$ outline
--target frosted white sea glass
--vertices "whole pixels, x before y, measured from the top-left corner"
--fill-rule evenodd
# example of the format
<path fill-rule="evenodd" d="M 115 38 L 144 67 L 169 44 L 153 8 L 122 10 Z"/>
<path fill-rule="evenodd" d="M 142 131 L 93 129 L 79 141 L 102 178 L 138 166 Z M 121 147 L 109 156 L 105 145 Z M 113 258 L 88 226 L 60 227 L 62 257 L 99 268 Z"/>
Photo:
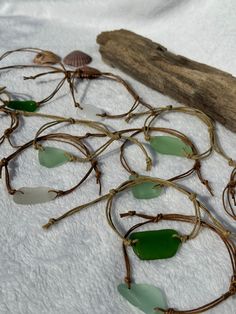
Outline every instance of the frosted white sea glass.
<path fill-rule="evenodd" d="M 57 194 L 56 192 L 50 191 L 53 188 L 45 187 L 22 187 L 15 192 L 13 196 L 13 199 L 16 204 L 28 205 L 48 202 L 56 198 Z"/>

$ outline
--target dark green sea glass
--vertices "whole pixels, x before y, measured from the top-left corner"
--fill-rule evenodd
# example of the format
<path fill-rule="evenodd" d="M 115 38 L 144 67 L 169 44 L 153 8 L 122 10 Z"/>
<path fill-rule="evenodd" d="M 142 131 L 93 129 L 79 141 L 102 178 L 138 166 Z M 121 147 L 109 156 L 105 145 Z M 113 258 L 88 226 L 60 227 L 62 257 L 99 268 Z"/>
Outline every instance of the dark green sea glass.
<path fill-rule="evenodd" d="M 119 293 L 129 302 L 133 305 L 140 309 L 142 311 L 147 314 L 160 314 L 164 312 L 157 311 L 153 310 L 157 307 L 164 309 L 168 308 L 167 307 L 167 304 L 165 296 L 161 289 L 158 288 L 152 285 L 144 284 L 131 284 L 131 288 L 129 289 L 126 284 L 119 284 L 118 289 Z"/>
<path fill-rule="evenodd" d="M 162 154 L 173 155 L 183 157 L 185 157 L 192 154 L 192 149 L 189 145 L 185 144 L 182 140 L 176 137 L 168 136 L 154 136 L 156 137 L 151 137 L 150 142 L 151 147 L 156 151 Z"/>
<path fill-rule="evenodd" d="M 132 193 L 135 198 L 140 199 L 150 199 L 158 197 L 162 193 L 163 189 L 164 188 L 157 185 L 159 184 L 155 183 L 149 182 L 145 182 L 136 185 L 132 187 Z M 131 174 L 130 179 L 135 179 L 136 177 L 132 175 Z"/>
<path fill-rule="evenodd" d="M 46 146 L 41 149 L 38 150 L 38 154 L 39 162 L 42 166 L 44 166 L 48 168 L 51 168 L 59 166 L 69 161 L 70 161 L 70 156 L 68 153 L 61 149 L 53 147 Z"/>
<path fill-rule="evenodd" d="M 32 100 L 20 101 L 22 100 L 12 100 L 7 103 L 7 107 L 15 110 L 19 110 L 28 112 L 32 112 L 36 111 L 37 107 L 38 107 L 36 102 Z"/>
<path fill-rule="evenodd" d="M 137 242 L 132 245 L 135 254 L 142 260 L 147 260 L 164 259 L 173 257 L 176 253 L 178 249 L 181 242 L 178 232 L 172 229 L 165 229 L 161 230 L 137 232 L 132 233 L 129 238 L 132 240 L 137 240 Z"/>

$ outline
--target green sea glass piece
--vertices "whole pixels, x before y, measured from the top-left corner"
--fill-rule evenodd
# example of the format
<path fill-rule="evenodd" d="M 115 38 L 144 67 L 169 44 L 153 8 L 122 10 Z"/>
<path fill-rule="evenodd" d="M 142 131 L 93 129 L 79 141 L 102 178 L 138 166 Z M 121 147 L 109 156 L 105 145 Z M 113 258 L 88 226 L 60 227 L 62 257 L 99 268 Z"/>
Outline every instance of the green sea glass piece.
<path fill-rule="evenodd" d="M 162 154 L 173 155 L 183 157 L 185 157 L 192 154 L 192 149 L 189 145 L 185 144 L 182 140 L 176 137 L 168 136 L 154 136 L 156 137 L 151 137 L 150 142 L 151 147 L 156 151 Z"/>
<path fill-rule="evenodd" d="M 38 107 L 36 102 L 32 100 L 12 100 L 7 103 L 7 107 L 15 110 L 19 110 L 23 111 L 32 112 L 36 111 L 37 107 Z"/>
<path fill-rule="evenodd" d="M 164 309 L 167 309 L 167 304 L 165 296 L 161 289 L 158 288 L 152 285 L 144 284 L 131 284 L 131 288 L 129 289 L 126 284 L 119 284 L 118 289 L 119 293 L 129 302 L 133 305 L 140 309 L 142 311 L 147 314 L 160 314 L 164 312 L 154 310 L 156 307 Z"/>
<path fill-rule="evenodd" d="M 63 150 L 58 148 L 46 146 L 47 147 L 42 147 L 42 149 L 39 149 L 38 152 L 39 163 L 43 166 L 48 167 L 46 168 L 51 168 L 59 166 L 69 161 L 70 161 L 70 155 L 66 152 Z"/>
<path fill-rule="evenodd" d="M 137 240 L 137 242 L 131 245 L 135 254 L 142 260 L 147 260 L 164 259 L 173 257 L 176 253 L 178 249 L 181 242 L 178 232 L 172 229 L 165 229 L 161 230 L 148 231 L 138 232 L 134 232 L 128 237 L 132 240 Z"/>
<path fill-rule="evenodd" d="M 50 190 L 52 190 L 52 189 L 48 187 L 22 187 L 15 192 L 13 196 L 13 199 L 16 204 L 27 205 L 33 204 L 44 203 L 52 200 L 56 198 L 57 194 L 56 192 Z"/>
<path fill-rule="evenodd" d="M 158 186 L 158 184 L 157 183 L 149 182 L 145 182 L 136 185 L 132 187 L 132 193 L 135 198 L 140 199 L 150 199 L 158 197 L 162 193 L 163 189 L 163 187 Z M 136 177 L 132 175 L 128 178 L 133 179 L 137 178 Z"/>

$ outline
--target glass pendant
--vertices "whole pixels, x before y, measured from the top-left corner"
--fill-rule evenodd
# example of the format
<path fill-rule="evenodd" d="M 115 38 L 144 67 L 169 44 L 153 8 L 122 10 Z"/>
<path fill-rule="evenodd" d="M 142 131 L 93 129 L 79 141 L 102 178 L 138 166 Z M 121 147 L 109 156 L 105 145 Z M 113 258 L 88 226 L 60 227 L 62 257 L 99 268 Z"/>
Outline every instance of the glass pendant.
<path fill-rule="evenodd" d="M 36 111 L 37 107 L 38 107 L 36 102 L 32 100 L 28 100 L 24 101 L 18 100 L 12 100 L 7 103 L 7 107 L 15 110 L 19 110 L 23 111 L 32 112 Z"/>
<path fill-rule="evenodd" d="M 161 289 L 158 288 L 152 285 L 144 284 L 131 284 L 130 290 L 126 284 L 119 284 L 118 289 L 119 293 L 129 302 L 133 305 L 140 309 L 142 311 L 147 314 L 160 314 L 164 312 L 157 311 L 153 310 L 157 307 L 165 309 L 167 308 L 167 304 L 165 296 Z"/>
<path fill-rule="evenodd" d="M 192 149 L 189 145 L 185 144 L 183 141 L 176 137 L 168 136 L 154 136 L 156 137 L 151 137 L 150 142 L 151 147 L 156 151 L 162 154 L 173 155 L 183 157 L 193 154 Z"/>
<path fill-rule="evenodd" d="M 38 152 L 39 163 L 43 166 L 48 167 L 46 168 L 51 168 L 59 166 L 69 161 L 70 161 L 70 155 L 66 152 L 63 150 L 58 148 L 46 146 L 47 147 L 42 147 L 42 149 L 39 149 Z"/>
<path fill-rule="evenodd" d="M 173 257 L 176 253 L 178 249 L 181 242 L 178 232 L 172 229 L 165 229 L 161 230 L 148 231 L 138 232 L 134 232 L 128 237 L 132 240 L 137 240 L 137 242 L 132 245 L 133 250 L 136 255 L 142 260 L 147 260 L 164 259 Z"/>
<path fill-rule="evenodd" d="M 33 204 L 44 203 L 52 200 L 56 198 L 57 194 L 56 192 L 50 190 L 52 190 L 53 189 L 46 187 L 22 187 L 15 192 L 13 196 L 13 199 L 16 204 L 29 205 Z"/>
<path fill-rule="evenodd" d="M 161 186 L 156 183 L 150 182 L 144 182 L 134 186 L 131 188 L 133 196 L 138 199 L 150 199 L 158 197 L 162 193 L 163 189 L 163 187 L 159 187 Z M 132 175 L 128 178 L 133 179 L 137 178 L 137 176 Z"/>

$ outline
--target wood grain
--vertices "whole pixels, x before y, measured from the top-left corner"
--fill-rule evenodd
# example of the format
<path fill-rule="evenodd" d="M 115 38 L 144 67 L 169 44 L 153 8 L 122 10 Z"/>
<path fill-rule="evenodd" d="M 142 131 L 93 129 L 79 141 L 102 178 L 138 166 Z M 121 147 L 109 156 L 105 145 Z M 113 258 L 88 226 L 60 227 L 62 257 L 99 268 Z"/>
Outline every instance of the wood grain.
<path fill-rule="evenodd" d="M 124 29 L 100 33 L 97 38 L 97 42 L 100 46 L 100 52 L 104 61 L 109 64 L 120 69 L 146 85 L 184 104 L 200 109 L 232 131 L 236 132 L 236 78 L 230 74 L 213 67 L 192 60 L 170 52 L 165 47 L 146 38 Z"/>

